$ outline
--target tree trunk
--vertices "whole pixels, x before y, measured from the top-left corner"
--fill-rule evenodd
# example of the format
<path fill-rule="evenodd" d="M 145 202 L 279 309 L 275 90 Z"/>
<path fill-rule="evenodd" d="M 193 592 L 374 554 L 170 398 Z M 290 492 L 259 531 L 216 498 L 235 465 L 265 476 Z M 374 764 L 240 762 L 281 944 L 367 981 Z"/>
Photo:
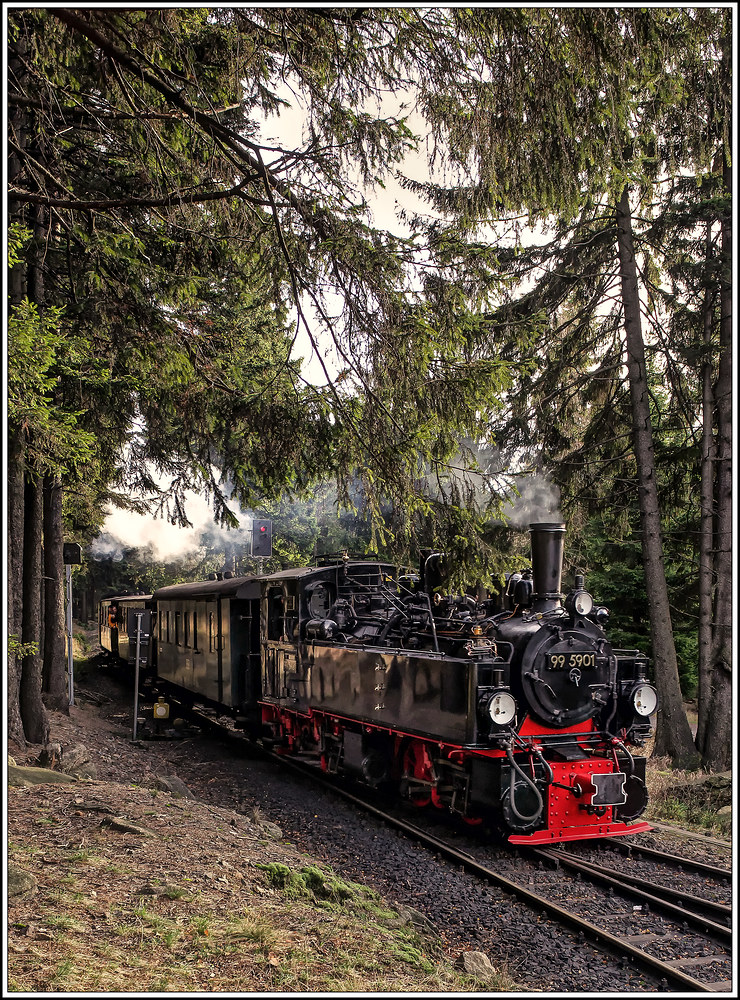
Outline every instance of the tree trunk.
<path fill-rule="evenodd" d="M 696 767 L 699 761 L 682 701 L 665 572 L 655 466 L 648 380 L 641 323 L 641 314 L 628 188 L 626 186 L 616 210 L 617 236 L 626 342 L 627 363 L 632 409 L 633 443 L 637 465 L 643 560 L 650 617 L 655 677 L 659 698 L 656 738 L 654 753 L 658 756 L 669 756 L 677 768 Z"/>
<path fill-rule="evenodd" d="M 715 542 L 715 576 L 716 580 L 712 652 L 711 697 L 709 712 L 710 721 L 703 749 L 703 765 L 710 770 L 725 770 L 730 767 L 732 752 L 732 591 L 732 389 L 732 235 L 731 213 L 728 209 L 722 217 L 722 270 L 720 284 L 721 315 L 720 320 L 720 353 L 718 378 L 715 394 L 717 410 L 717 453 L 716 496 L 717 524 Z M 724 172 L 725 193 L 728 197 L 732 189 L 731 169 L 725 161 Z"/>
<path fill-rule="evenodd" d="M 43 689 L 47 706 L 53 709 L 68 712 L 69 703 L 66 674 L 63 543 L 62 520 L 62 487 L 60 478 L 47 475 L 44 481 L 44 568 L 45 572 L 44 587 L 45 596 L 44 609 L 44 628 Z"/>
<path fill-rule="evenodd" d="M 701 454 L 701 502 L 699 560 L 698 689 L 698 722 L 695 742 L 699 753 L 703 754 L 709 721 L 711 681 L 713 571 L 714 567 L 713 551 L 714 543 L 714 472 L 716 451 L 713 431 L 714 419 L 713 364 L 712 335 L 714 304 L 714 294 L 708 278 L 703 307 L 703 332 L 704 360 L 702 366 L 702 431 Z M 707 225 L 707 264 L 711 258 L 711 224 Z"/>
<path fill-rule="evenodd" d="M 49 725 L 47 714 L 41 697 L 42 679 L 42 660 L 39 651 L 41 636 L 42 546 L 43 538 L 43 508 L 41 483 L 26 477 L 23 561 L 23 625 L 22 636 L 24 644 L 30 644 L 35 648 L 23 657 L 20 691 L 20 709 L 26 738 L 30 743 L 44 744 L 48 741 Z"/>
<path fill-rule="evenodd" d="M 23 618 L 23 550 L 24 528 L 24 437 L 21 427 L 8 427 L 7 476 L 7 540 L 8 592 L 7 599 L 8 635 L 18 643 L 22 642 Z M 22 656 L 8 649 L 8 737 L 21 747 L 26 746 L 20 707 L 20 689 L 22 670 Z M 18 262 L 9 273 L 8 296 L 11 309 L 22 301 L 25 291 L 25 268 Z M 25 39 L 20 38 L 9 46 L 8 70 L 22 81 L 25 74 L 24 59 L 27 49 Z M 13 125 L 16 141 L 22 148 L 25 134 L 25 116 L 17 107 L 9 110 L 9 124 Z M 8 180 L 13 184 L 20 171 L 20 159 L 16 151 L 10 151 L 8 159 Z M 23 222 L 23 209 L 15 199 L 8 198 L 9 222 Z"/>
<path fill-rule="evenodd" d="M 23 439 L 21 430 L 16 430 L 8 434 L 7 501 L 7 536 L 8 590 L 7 601 L 8 635 L 20 643 L 22 639 L 23 621 L 23 548 L 24 526 L 24 482 Z M 7 687 L 8 709 L 8 738 L 21 747 L 26 746 L 20 708 L 20 687 L 22 671 L 22 657 L 10 649 L 8 653 L 8 674 Z"/>

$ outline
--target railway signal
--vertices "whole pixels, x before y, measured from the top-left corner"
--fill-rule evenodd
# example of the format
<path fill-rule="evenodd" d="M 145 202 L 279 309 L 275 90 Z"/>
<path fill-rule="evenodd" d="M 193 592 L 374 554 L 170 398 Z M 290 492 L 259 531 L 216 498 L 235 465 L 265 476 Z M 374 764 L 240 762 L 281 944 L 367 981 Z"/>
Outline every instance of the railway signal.
<path fill-rule="evenodd" d="M 259 520 L 255 519 L 252 523 L 252 557 L 270 557 L 272 554 L 272 520 Z"/>

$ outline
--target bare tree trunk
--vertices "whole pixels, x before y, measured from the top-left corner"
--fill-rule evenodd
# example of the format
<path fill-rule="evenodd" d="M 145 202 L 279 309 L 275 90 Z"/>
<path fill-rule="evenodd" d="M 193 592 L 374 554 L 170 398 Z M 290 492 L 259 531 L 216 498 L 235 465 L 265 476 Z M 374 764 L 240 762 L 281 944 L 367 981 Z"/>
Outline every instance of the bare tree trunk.
<path fill-rule="evenodd" d="M 697 767 L 699 760 L 682 701 L 665 572 L 656 477 L 648 381 L 646 368 L 636 264 L 628 190 L 626 186 L 616 210 L 617 233 L 626 341 L 627 363 L 632 407 L 633 439 L 638 475 L 643 560 L 649 609 L 656 685 L 660 700 L 654 753 L 659 756 L 669 756 L 677 768 Z"/>
<path fill-rule="evenodd" d="M 47 706 L 52 709 L 69 712 L 69 702 L 66 675 L 64 595 L 63 537 L 62 524 L 62 487 L 60 478 L 48 475 L 44 479 L 44 568 L 45 572 L 44 587 L 45 598 L 44 607 L 44 630 L 43 689 Z"/>
<path fill-rule="evenodd" d="M 703 749 L 703 765 L 710 770 L 725 770 L 730 767 L 732 752 L 732 591 L 732 284 L 732 231 L 731 214 L 729 210 L 722 217 L 722 269 L 720 287 L 721 308 L 719 373 L 715 394 L 717 410 L 717 464 L 716 487 L 717 523 L 715 542 L 715 576 L 716 580 L 713 639 L 711 657 L 711 698 L 709 712 L 710 721 Z M 732 189 L 731 167 L 724 161 L 724 188 L 728 196 Z"/>
<path fill-rule="evenodd" d="M 23 550 L 24 528 L 24 437 L 21 427 L 8 427 L 8 438 L 6 480 L 7 484 L 7 535 L 8 591 L 7 601 L 8 633 L 18 643 L 22 642 L 23 618 Z M 8 650 L 8 737 L 22 748 L 25 742 L 20 706 L 20 689 L 22 670 L 22 657 L 18 653 Z M 20 262 L 10 270 L 8 292 L 10 308 L 19 305 L 25 293 L 25 268 Z M 21 80 L 24 74 L 24 58 L 27 48 L 24 38 L 9 46 L 8 70 Z M 9 125 L 13 126 L 16 143 L 22 147 L 25 135 L 25 115 L 16 108 L 9 111 Z M 8 179 L 12 183 L 20 171 L 20 160 L 17 153 L 11 151 L 8 160 Z M 9 199 L 8 207 L 10 221 L 17 222 L 22 221 L 24 211 L 15 199 Z"/>
<path fill-rule="evenodd" d="M 709 721 L 711 681 L 712 623 L 712 603 L 714 576 L 713 548 L 714 544 L 714 472 L 716 451 L 713 432 L 714 420 L 713 364 L 712 335 L 714 304 L 714 293 L 708 278 L 703 307 L 703 331 L 704 359 L 702 367 L 702 431 L 701 454 L 701 501 L 699 571 L 698 677 L 698 721 L 695 743 L 699 753 L 703 753 Z M 707 264 L 712 256 L 711 222 L 707 227 Z"/>
<path fill-rule="evenodd" d="M 23 619 L 23 549 L 24 527 L 24 473 L 22 432 L 18 430 L 9 433 L 7 480 L 7 528 L 8 592 L 7 599 L 8 635 L 15 638 L 18 643 L 22 642 Z M 26 743 L 20 711 L 20 687 L 22 671 L 22 657 L 10 649 L 8 653 L 8 674 L 7 687 L 8 709 L 8 738 L 21 747 Z"/>
<path fill-rule="evenodd" d="M 25 506 L 23 560 L 23 643 L 32 645 L 36 649 L 24 656 L 20 686 L 20 707 L 26 739 L 31 743 L 44 744 L 48 741 L 49 725 L 47 714 L 41 697 L 42 677 L 42 660 L 38 651 L 41 638 L 41 615 L 43 519 L 42 488 L 40 483 L 27 478 L 25 488 Z"/>

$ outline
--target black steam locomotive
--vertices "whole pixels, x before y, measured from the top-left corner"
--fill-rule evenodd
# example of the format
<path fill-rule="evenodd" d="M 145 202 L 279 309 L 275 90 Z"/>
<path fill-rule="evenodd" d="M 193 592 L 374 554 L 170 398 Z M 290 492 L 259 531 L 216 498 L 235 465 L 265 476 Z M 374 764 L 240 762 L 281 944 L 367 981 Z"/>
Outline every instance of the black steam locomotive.
<path fill-rule="evenodd" d="M 129 661 L 134 647 L 132 624 L 141 614 L 151 615 L 151 638 L 144 644 L 145 660 L 159 682 L 165 681 L 195 699 L 230 711 L 244 727 L 279 752 L 313 754 L 327 772 L 353 774 L 372 787 L 393 786 L 414 803 L 449 810 L 471 823 L 496 823 L 512 843 L 537 844 L 634 833 L 650 828 L 636 821 L 646 808 L 645 757 L 630 753 L 651 735 L 650 717 L 657 707 L 656 691 L 648 680 L 648 661 L 640 652 L 613 649 L 605 633 L 606 609 L 595 606 L 579 575 L 567 596 L 560 594 L 564 524 L 531 524 L 532 568 L 510 576 L 501 597 L 482 599 L 445 593 L 443 555 L 426 553 L 418 572 L 400 571 L 390 564 L 342 558 L 266 576 L 231 577 L 161 588 L 149 597 L 112 598 L 100 605 L 101 646 Z"/>

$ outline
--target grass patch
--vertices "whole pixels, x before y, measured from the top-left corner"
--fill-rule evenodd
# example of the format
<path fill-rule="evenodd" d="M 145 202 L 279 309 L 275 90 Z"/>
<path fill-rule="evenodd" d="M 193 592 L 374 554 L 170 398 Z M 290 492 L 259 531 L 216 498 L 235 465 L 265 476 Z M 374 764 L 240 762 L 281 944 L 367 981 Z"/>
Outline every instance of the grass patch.
<path fill-rule="evenodd" d="M 340 904 L 348 900 L 360 898 L 367 890 L 362 886 L 346 882 L 314 865 L 309 865 L 295 871 L 285 864 L 272 862 L 265 864 L 258 864 L 256 867 L 265 871 L 268 883 L 281 890 L 289 898 L 312 898 L 319 902 L 327 902 Z"/>
<path fill-rule="evenodd" d="M 648 821 L 673 823 L 687 829 L 726 839 L 731 833 L 731 814 L 719 814 L 719 809 L 731 802 L 731 787 L 729 779 L 699 771 L 691 771 L 672 769 L 668 758 L 650 758 L 647 763 L 646 777 L 649 794 L 649 802 L 644 818 Z"/>
<path fill-rule="evenodd" d="M 272 922 L 262 917 L 255 917 L 250 912 L 246 911 L 244 916 L 235 919 L 227 929 L 227 936 L 229 940 L 235 942 L 242 941 L 247 942 L 266 952 L 277 944 L 280 939 L 279 933 Z"/>
<path fill-rule="evenodd" d="M 329 869 L 271 843 L 270 853 L 247 852 L 241 839 L 232 844 L 223 836 L 218 855 L 229 860 L 222 878 L 205 877 L 213 863 L 212 843 L 223 823 L 214 821 L 207 807 L 196 804 L 188 808 L 198 819 L 184 848 L 181 834 L 170 847 L 163 838 L 137 842 L 136 850 L 122 857 L 122 842 L 94 818 L 74 815 L 79 828 L 72 847 L 67 830 L 59 833 L 52 849 L 46 842 L 44 862 L 32 865 L 38 884 L 34 893 L 11 900 L 8 913 L 8 989 L 28 995 L 61 992 L 75 995 L 132 992 L 255 994 L 273 993 L 422 993 L 517 992 L 517 985 L 504 975 L 491 984 L 478 983 L 450 965 L 441 941 L 412 924 L 371 889 L 343 879 Z M 11 812 L 9 860 L 29 862 L 28 844 L 37 844 L 32 812 Z M 72 792 L 65 785 L 31 792 L 42 814 L 68 815 Z M 146 791 L 119 792 L 128 808 L 152 803 Z M 51 933 L 35 936 L 29 929 L 43 924 Z"/>

